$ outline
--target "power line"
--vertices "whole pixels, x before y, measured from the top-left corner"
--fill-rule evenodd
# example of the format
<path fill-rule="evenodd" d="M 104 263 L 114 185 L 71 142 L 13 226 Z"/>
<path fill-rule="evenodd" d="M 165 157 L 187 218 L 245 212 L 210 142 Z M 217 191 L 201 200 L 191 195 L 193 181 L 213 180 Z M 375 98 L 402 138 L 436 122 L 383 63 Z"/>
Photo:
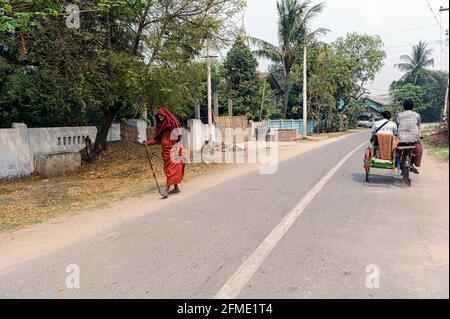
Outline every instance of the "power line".
<path fill-rule="evenodd" d="M 434 18 L 437 24 L 438 24 L 441 31 L 444 32 L 444 30 L 442 28 L 441 22 L 440 22 L 433 9 L 429 1 L 430 0 L 426 0 L 428 6 L 433 15 Z"/>
<path fill-rule="evenodd" d="M 417 44 L 410 44 L 408 45 L 401 45 L 397 46 L 387 47 L 383 48 L 386 50 L 391 49 L 397 49 L 409 47 L 411 48 L 415 45 Z M 427 44 L 432 45 L 441 44 L 441 41 L 439 40 L 435 40 L 437 41 L 430 42 Z"/>
<path fill-rule="evenodd" d="M 403 29 L 396 31 L 386 33 L 382 34 L 379 35 L 381 36 L 391 35 L 394 34 L 401 33 L 410 31 L 420 29 L 432 27 L 436 27 L 435 26 L 434 22 L 433 24 L 426 25 L 414 27 Z"/>

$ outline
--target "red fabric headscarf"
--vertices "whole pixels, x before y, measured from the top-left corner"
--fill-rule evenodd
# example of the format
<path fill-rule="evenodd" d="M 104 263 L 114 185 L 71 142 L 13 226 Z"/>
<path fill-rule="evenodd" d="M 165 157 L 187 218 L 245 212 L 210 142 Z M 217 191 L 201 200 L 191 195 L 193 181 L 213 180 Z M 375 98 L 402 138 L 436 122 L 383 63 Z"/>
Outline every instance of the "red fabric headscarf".
<path fill-rule="evenodd" d="M 168 110 L 164 108 L 161 108 L 156 115 L 157 127 L 157 131 L 154 140 L 161 142 L 162 136 L 165 131 L 168 130 L 171 132 L 171 138 L 172 136 L 173 130 L 182 128 L 181 127 L 181 125 L 178 119 Z M 164 116 L 166 120 L 166 121 L 162 122 L 160 121 L 159 116 Z M 176 140 L 181 136 L 181 130 L 178 130 L 178 136 Z"/>

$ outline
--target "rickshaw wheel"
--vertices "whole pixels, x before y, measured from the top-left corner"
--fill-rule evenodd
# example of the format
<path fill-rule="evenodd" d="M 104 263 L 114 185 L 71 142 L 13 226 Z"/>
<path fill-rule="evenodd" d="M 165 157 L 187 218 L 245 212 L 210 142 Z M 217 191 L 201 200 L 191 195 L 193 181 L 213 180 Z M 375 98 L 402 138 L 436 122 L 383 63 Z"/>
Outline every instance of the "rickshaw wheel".
<path fill-rule="evenodd" d="M 412 183 L 410 177 L 410 161 L 409 154 L 408 154 L 403 165 L 402 174 L 403 178 L 403 182 L 406 186 L 411 187 Z"/>
<path fill-rule="evenodd" d="M 366 169 L 366 182 L 369 183 L 370 181 L 370 168 Z"/>
<path fill-rule="evenodd" d="M 406 186 L 411 187 L 412 183 L 411 184 L 410 173 L 409 167 L 405 167 L 407 168 L 404 168 L 403 175 L 403 182 Z"/>

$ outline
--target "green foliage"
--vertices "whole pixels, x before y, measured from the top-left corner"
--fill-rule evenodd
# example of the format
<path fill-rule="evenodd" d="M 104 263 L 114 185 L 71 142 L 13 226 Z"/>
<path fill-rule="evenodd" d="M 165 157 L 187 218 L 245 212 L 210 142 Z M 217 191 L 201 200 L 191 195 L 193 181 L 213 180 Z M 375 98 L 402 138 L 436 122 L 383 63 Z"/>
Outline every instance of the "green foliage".
<path fill-rule="evenodd" d="M 303 56 L 302 49 L 306 43 L 315 41 L 318 36 L 325 34 L 328 30 L 323 28 L 319 28 L 315 30 L 311 30 L 312 20 L 324 10 L 325 4 L 323 3 L 312 5 L 310 0 L 301 1 L 297 0 L 281 0 L 277 2 L 277 10 L 279 19 L 278 30 L 278 47 L 263 40 L 255 38 L 249 38 L 258 48 L 254 53 L 256 56 L 268 59 L 281 66 L 277 76 L 273 76 L 273 80 L 277 82 L 277 87 L 283 92 L 284 118 L 289 114 L 290 94 L 295 84 L 295 75 L 291 74 L 295 61 Z"/>
<path fill-rule="evenodd" d="M 434 65 L 434 59 L 432 58 L 433 50 L 428 48 L 428 44 L 422 41 L 420 41 L 417 45 L 413 46 L 412 53 L 411 55 L 404 55 L 400 58 L 403 62 L 396 65 L 399 70 L 405 72 L 405 73 L 402 79 L 403 81 L 408 83 L 412 83 L 416 85 L 422 85 L 433 79 L 431 73 L 426 69 L 429 67 Z"/>
<path fill-rule="evenodd" d="M 223 75 L 226 80 L 228 94 L 233 100 L 233 104 L 234 114 L 239 115 L 244 115 L 251 119 L 258 119 L 261 101 L 260 94 L 261 81 L 256 71 L 256 68 L 258 64 L 250 49 L 247 46 L 242 40 L 238 38 L 231 49 L 228 53 L 223 64 Z"/>
<path fill-rule="evenodd" d="M 60 11 L 61 7 L 59 1 L 51 0 L 0 0 L 0 32 L 8 32 L 17 31 L 28 32 L 35 28 L 40 27 L 44 17 L 50 15 L 57 15 Z"/>
<path fill-rule="evenodd" d="M 170 0 L 159 1 L 141 0 L 117 0 L 71 1 L 82 9 L 81 28 L 76 30 L 66 28 L 63 14 L 65 1 L 0 1 L 0 110 L 0 126 L 9 127 L 12 122 L 24 122 L 30 126 L 103 125 L 106 120 L 139 117 L 143 110 L 153 111 L 156 107 L 167 106 L 183 119 L 189 117 L 195 104 L 204 97 L 205 75 L 204 65 L 192 62 L 201 54 L 206 39 L 212 37 L 223 39 L 222 34 L 226 32 L 232 17 L 243 8 L 242 0 L 196 0 L 185 2 Z M 29 53 L 22 57 L 19 51 L 21 43 L 13 30 L 23 32 L 23 40 Z M 219 40 L 213 43 L 219 45 Z"/>
<path fill-rule="evenodd" d="M 382 63 L 386 54 L 381 50 L 382 44 L 381 40 L 377 37 L 353 33 L 338 39 L 330 45 L 318 42 L 312 43 L 308 49 L 308 95 L 309 117 L 317 121 L 319 131 L 331 131 L 342 130 L 356 125 L 358 113 L 362 109 L 358 99 L 365 91 L 364 87 L 368 82 L 373 80 L 382 67 Z M 293 70 L 297 76 L 297 81 L 302 82 L 303 65 L 302 60 L 297 60 Z M 301 98 L 298 102 L 298 113 L 302 111 Z M 292 115 L 295 114 L 296 109 L 292 107 Z M 340 105 L 343 100 L 344 108 Z"/>
<path fill-rule="evenodd" d="M 392 96 L 395 102 L 401 105 L 402 105 L 404 101 L 410 99 L 413 101 L 416 106 L 417 110 L 424 109 L 428 107 L 426 105 L 422 105 L 422 103 L 424 96 L 424 90 L 422 87 L 409 83 L 400 87 L 392 92 Z"/>
<path fill-rule="evenodd" d="M 332 80 L 337 77 L 336 60 L 336 56 L 331 46 L 323 43 L 316 43 L 308 50 L 308 83 L 309 111 L 311 119 L 322 120 L 324 113 L 328 113 L 328 109 L 334 109 L 336 105 L 335 94 L 337 89 L 336 82 Z M 300 69 L 297 74 L 302 74 L 302 64 L 298 63 Z"/>
<path fill-rule="evenodd" d="M 333 45 L 336 56 L 336 76 L 335 81 L 337 86 L 337 90 L 335 96 L 338 102 L 342 100 L 347 104 L 353 99 L 358 100 L 365 91 L 365 85 L 374 80 L 376 75 L 382 68 L 386 54 L 382 49 L 383 43 L 380 37 L 375 36 L 363 35 L 355 33 L 351 33 L 344 38 L 338 38 Z"/>
<path fill-rule="evenodd" d="M 165 107 L 171 109 L 181 120 L 186 120 L 192 117 L 192 111 L 197 104 L 201 105 L 206 97 L 206 77 L 207 75 L 205 63 L 193 63 L 191 64 L 182 64 L 175 68 L 166 67 L 156 68 L 152 69 L 146 78 L 145 91 L 145 96 L 154 97 L 148 103 L 149 110 L 155 110 L 160 107 Z"/>
<path fill-rule="evenodd" d="M 362 101 L 358 101 L 352 100 L 349 104 L 344 110 L 343 113 L 346 117 L 348 121 L 348 126 L 347 128 L 353 129 L 358 128 L 358 119 L 361 114 L 366 110 Z"/>
<path fill-rule="evenodd" d="M 390 93 L 394 101 L 393 105 L 392 105 L 387 108 L 395 115 L 402 111 L 403 111 L 403 102 L 408 99 L 412 99 L 415 105 L 415 109 L 422 117 L 423 122 L 438 122 L 442 120 L 443 111 L 444 107 L 448 81 L 448 73 L 437 71 L 424 70 L 426 71 L 428 80 L 419 81 L 417 85 L 413 83 L 414 79 L 413 77 L 405 77 L 398 81 L 393 82 L 390 89 Z"/>
<path fill-rule="evenodd" d="M 309 42 L 307 54 L 308 94 L 309 117 L 319 122 L 320 130 L 335 130 L 347 125 L 353 126 L 356 120 L 353 111 L 352 103 L 358 101 L 365 91 L 365 85 L 374 80 L 377 73 L 381 70 L 386 54 L 382 49 L 383 43 L 379 37 L 352 33 L 340 38 L 330 45 L 315 41 L 313 37 L 306 40 Z M 298 118 L 302 116 L 303 54 L 303 42 L 297 42 L 288 56 L 284 52 L 287 48 L 282 46 L 282 50 L 254 38 L 253 43 L 258 44 L 261 49 L 255 52 L 259 56 L 270 58 L 276 62 L 271 68 L 270 84 L 272 88 L 279 91 L 284 97 L 286 105 L 285 115 L 292 118 Z M 346 110 L 349 106 L 351 109 L 345 115 L 339 114 L 342 110 Z M 314 35 L 323 33 L 325 29 L 318 29 Z M 289 76 L 285 74 L 286 66 L 289 66 Z M 344 100 L 344 108 L 339 107 Z M 321 9 L 313 15 L 320 13 Z M 308 21 L 313 18 L 309 16 Z"/>
<path fill-rule="evenodd" d="M 107 112 L 124 112 L 123 108 L 133 108 L 139 96 L 137 88 L 143 63 L 136 57 L 123 53 L 127 38 L 130 34 L 127 29 L 115 29 L 109 19 L 100 19 L 95 15 L 85 15 L 83 28 L 74 31 L 66 29 L 63 20 L 58 17 L 48 16 L 44 28 L 30 30 L 25 37 L 29 53 L 24 60 L 16 51 L 15 38 L 8 33 L 2 33 L 0 40 L 6 45 L 0 54 L 3 64 L 8 71 L 1 80 L 2 99 L 0 99 L 0 118 L 2 126 L 8 126 L 13 122 L 24 122 L 30 126 L 53 126 L 93 124 L 98 125 L 102 122 Z M 127 18 L 120 10 L 110 10 L 109 15 L 119 20 Z M 91 5 L 95 8 L 98 3 L 92 1 Z"/>
<path fill-rule="evenodd" d="M 108 131 L 113 121 L 119 121 L 125 118 L 140 117 L 146 110 L 151 114 L 156 107 L 167 106 L 183 119 L 190 117 L 193 107 L 205 96 L 202 87 L 205 77 L 204 66 L 193 62 L 199 57 L 207 39 L 221 39 L 211 42 L 218 47 L 225 42 L 232 18 L 243 9 L 243 0 L 193 0 L 189 1 L 167 0 L 95 0 L 89 1 L 75 0 L 70 2 L 79 6 L 82 13 L 80 29 L 68 29 L 65 25 L 65 1 L 36 0 L 10 1 L 0 0 L 0 127 L 8 127 L 14 122 L 23 122 L 30 126 L 97 125 L 99 129 L 94 149 L 94 158 L 104 150 Z"/>
<path fill-rule="evenodd" d="M 255 117 L 254 120 L 278 119 L 283 116 L 282 112 L 283 106 L 282 99 L 278 96 L 276 91 L 271 88 L 269 83 L 268 83 L 267 79 L 264 79 L 260 87 L 259 95 L 261 103 L 259 113 L 259 117 Z"/>

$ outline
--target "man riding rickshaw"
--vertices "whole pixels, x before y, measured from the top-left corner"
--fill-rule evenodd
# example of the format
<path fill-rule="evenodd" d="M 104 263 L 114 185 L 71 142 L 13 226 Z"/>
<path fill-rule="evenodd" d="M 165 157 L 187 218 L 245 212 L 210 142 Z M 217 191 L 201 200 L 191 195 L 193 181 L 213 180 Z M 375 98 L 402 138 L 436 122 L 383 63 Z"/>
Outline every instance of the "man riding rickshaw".
<path fill-rule="evenodd" d="M 382 112 L 382 119 L 374 124 L 372 131 L 371 138 L 372 147 L 366 150 L 365 161 L 364 167 L 366 171 L 366 181 L 369 182 L 371 176 L 379 176 L 381 175 L 371 174 L 371 168 L 392 170 L 392 176 L 395 177 L 395 171 L 398 170 L 402 172 L 403 182 L 407 185 L 411 187 L 410 172 L 419 174 L 417 167 L 421 167 L 421 161 L 423 152 L 423 148 L 420 142 L 420 132 L 421 118 L 419 114 L 413 111 L 414 107 L 412 100 L 407 100 L 404 104 L 405 111 L 398 115 L 395 122 L 391 121 L 391 114 L 388 112 Z"/>

